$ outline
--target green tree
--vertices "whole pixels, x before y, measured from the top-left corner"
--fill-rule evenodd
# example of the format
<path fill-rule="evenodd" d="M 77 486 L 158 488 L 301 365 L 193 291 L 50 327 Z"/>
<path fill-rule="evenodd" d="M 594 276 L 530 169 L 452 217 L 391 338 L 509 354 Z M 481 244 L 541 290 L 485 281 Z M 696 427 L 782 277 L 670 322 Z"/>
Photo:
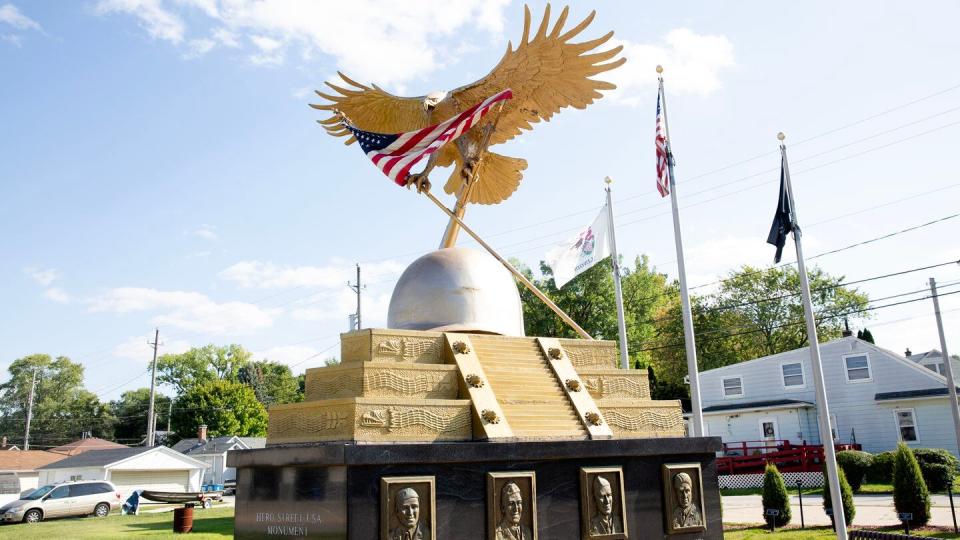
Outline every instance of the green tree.
<path fill-rule="evenodd" d="M 203 347 L 196 347 L 179 354 L 167 354 L 160 356 L 157 360 L 157 378 L 159 382 L 171 385 L 177 390 L 177 394 L 181 394 L 194 386 L 216 380 L 224 380 L 237 382 L 240 370 L 250 361 L 251 353 L 245 350 L 242 346 L 234 344 L 223 346 L 217 346 L 210 344 Z"/>
<path fill-rule="evenodd" d="M 762 490 L 762 509 L 764 513 L 764 522 L 769 519 L 766 515 L 766 510 L 777 510 L 778 514 L 774 519 L 775 527 L 782 527 L 788 524 L 792 518 L 789 498 L 783 478 L 775 465 L 768 462 L 764 474 Z"/>
<path fill-rule="evenodd" d="M 172 428 L 183 437 L 192 437 L 200 424 L 206 424 L 211 437 L 231 435 L 244 436 L 266 436 L 268 414 L 265 408 L 249 386 L 236 382 L 224 380 L 212 380 L 191 387 L 177 398 L 174 404 L 172 419 Z"/>
<path fill-rule="evenodd" d="M 856 512 L 853 495 L 853 490 L 848 482 L 843 467 L 837 467 L 838 479 L 840 488 L 842 505 L 844 516 L 844 520 L 847 526 L 851 524 L 854 518 Z M 826 510 L 832 508 L 832 500 L 829 487 L 824 485 L 823 494 L 823 508 Z M 827 478 L 826 466 L 823 471 L 824 478 Z"/>
<path fill-rule="evenodd" d="M 543 279 L 534 279 L 531 271 L 518 262 L 513 262 L 539 288 L 589 333 L 599 339 L 618 340 L 618 327 L 614 286 L 611 269 L 608 260 L 595 265 L 558 290 L 554 282 L 552 269 L 541 261 L 540 268 Z M 642 366 L 648 365 L 652 357 L 647 349 L 656 336 L 655 315 L 677 292 L 667 284 L 667 277 L 650 266 L 646 255 L 636 258 L 632 268 L 628 265 L 621 265 L 625 317 L 631 366 L 639 359 Z M 522 285 L 518 285 L 523 306 L 526 334 L 538 336 L 575 338 L 579 335 Z"/>
<path fill-rule="evenodd" d="M 114 437 L 120 442 L 131 444 L 137 444 L 145 438 L 147 429 L 147 417 L 149 406 L 150 388 L 141 388 L 124 392 L 119 399 L 110 402 L 110 409 L 116 420 L 114 431 Z M 157 418 L 157 426 L 159 430 L 164 430 L 166 426 L 171 399 L 164 395 L 157 393 L 155 397 L 155 411 Z"/>
<path fill-rule="evenodd" d="M 13 361 L 8 368 L 9 379 L 0 386 L 0 429 L 14 440 L 18 439 L 24 432 L 29 393 L 35 371 L 37 375 L 31 429 L 31 444 L 39 447 L 58 445 L 80 438 L 84 432 L 89 432 L 95 437 L 112 438 L 114 420 L 108 406 L 100 402 L 97 396 L 82 387 L 84 367 L 64 356 L 53 358 L 45 354 L 34 354 Z"/>
<path fill-rule="evenodd" d="M 715 298 L 716 306 L 743 316 L 744 324 L 739 328 L 731 330 L 743 333 L 744 339 L 756 340 L 764 356 L 804 347 L 808 344 L 797 269 L 793 266 L 775 267 L 760 269 L 745 265 L 738 270 L 731 272 L 724 281 Z M 867 308 L 869 300 L 866 295 L 856 290 L 842 286 L 844 276 L 830 276 L 815 266 L 808 273 L 813 305 L 820 341 L 828 341 L 840 337 L 844 328 L 842 319 L 837 315 L 848 314 L 852 318 L 864 318 L 858 312 Z"/>
<path fill-rule="evenodd" d="M 303 393 L 300 389 L 298 380 L 293 375 L 290 368 L 286 365 L 266 360 L 250 362 L 240 370 L 239 378 L 240 382 L 250 385 L 260 401 L 266 405 L 297 402 L 303 400 Z"/>
<path fill-rule="evenodd" d="M 929 492 L 923 478 L 920 467 L 910 448 L 900 442 L 894 458 L 893 478 L 894 505 L 897 513 L 912 513 L 913 519 L 909 522 L 913 526 L 923 526 L 930 520 L 930 501 Z"/>
<path fill-rule="evenodd" d="M 869 329 L 865 328 L 861 330 L 858 330 L 857 337 L 872 344 L 875 343 L 873 336 Z"/>

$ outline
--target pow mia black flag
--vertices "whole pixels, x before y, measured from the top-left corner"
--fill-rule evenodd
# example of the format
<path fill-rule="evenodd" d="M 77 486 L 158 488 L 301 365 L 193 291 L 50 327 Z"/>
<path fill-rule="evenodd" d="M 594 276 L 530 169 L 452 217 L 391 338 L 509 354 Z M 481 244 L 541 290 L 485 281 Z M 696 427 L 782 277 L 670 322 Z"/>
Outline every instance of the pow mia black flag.
<path fill-rule="evenodd" d="M 780 262 L 783 250 L 788 233 L 794 230 L 795 226 L 792 219 L 792 209 L 790 205 L 790 200 L 787 192 L 785 178 L 785 170 L 782 157 L 780 181 L 780 193 L 777 208 L 768 237 L 767 242 L 777 247 L 774 259 L 775 264 Z"/>

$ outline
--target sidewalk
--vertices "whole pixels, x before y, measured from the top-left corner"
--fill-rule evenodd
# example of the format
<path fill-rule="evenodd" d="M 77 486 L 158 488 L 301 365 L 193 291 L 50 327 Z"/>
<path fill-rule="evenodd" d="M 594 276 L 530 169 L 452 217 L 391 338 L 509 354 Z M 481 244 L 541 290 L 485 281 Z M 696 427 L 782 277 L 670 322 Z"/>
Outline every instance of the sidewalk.
<path fill-rule="evenodd" d="M 856 512 L 853 524 L 861 526 L 882 526 L 899 525 L 893 503 L 893 495 L 853 495 Z M 761 495 L 756 495 L 722 496 L 723 524 L 760 524 L 764 522 Z M 806 525 L 830 525 L 831 521 L 824 511 L 822 495 L 803 495 L 804 521 Z M 946 495 L 931 495 L 931 518 L 930 525 L 952 527 L 953 523 L 949 500 Z M 792 516 L 792 524 L 800 525 L 800 509 L 798 496 L 794 495 L 790 497 Z M 957 505 L 958 520 L 960 520 L 960 495 L 955 495 L 953 504 Z"/>

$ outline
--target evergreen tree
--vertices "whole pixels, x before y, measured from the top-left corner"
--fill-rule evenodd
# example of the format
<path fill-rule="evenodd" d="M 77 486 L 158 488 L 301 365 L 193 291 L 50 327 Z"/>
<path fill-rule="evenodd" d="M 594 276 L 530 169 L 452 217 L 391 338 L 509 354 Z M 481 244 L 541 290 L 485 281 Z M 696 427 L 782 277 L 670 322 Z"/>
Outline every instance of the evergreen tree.
<path fill-rule="evenodd" d="M 774 464 L 768 462 L 764 475 L 762 493 L 762 509 L 764 513 L 764 522 L 769 519 L 766 515 L 766 510 L 774 509 L 779 511 L 779 515 L 774 518 L 775 527 L 782 527 L 788 524 L 791 520 L 791 511 L 788 493 L 782 476 Z"/>
<path fill-rule="evenodd" d="M 856 512 L 853 496 L 853 491 L 847 480 L 846 475 L 842 467 L 837 467 L 841 496 L 842 505 L 844 514 L 845 522 L 847 526 L 851 525 Z M 829 487 L 825 485 L 823 491 L 823 508 L 826 510 L 832 508 L 832 498 Z M 825 481 L 827 478 L 827 471 L 825 466 L 823 472 Z"/>
<path fill-rule="evenodd" d="M 874 338 L 871 333 L 869 329 L 864 328 L 861 335 L 857 335 L 861 339 L 870 343 L 873 344 L 875 343 Z"/>
<path fill-rule="evenodd" d="M 912 451 L 905 444 L 900 443 L 896 452 L 894 460 L 893 477 L 894 504 L 897 513 L 910 513 L 914 516 L 910 522 L 911 526 L 923 526 L 930 520 L 930 501 L 929 492 L 923 479 L 920 467 Z"/>

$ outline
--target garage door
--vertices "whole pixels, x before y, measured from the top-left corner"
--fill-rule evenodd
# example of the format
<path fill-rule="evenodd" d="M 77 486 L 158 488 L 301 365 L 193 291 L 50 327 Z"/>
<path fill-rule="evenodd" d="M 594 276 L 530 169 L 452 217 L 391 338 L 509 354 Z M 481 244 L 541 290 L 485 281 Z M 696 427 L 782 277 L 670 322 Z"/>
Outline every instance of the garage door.
<path fill-rule="evenodd" d="M 189 470 L 163 470 L 161 471 L 113 471 L 110 479 L 122 493 L 126 494 L 138 489 L 173 492 L 188 492 L 189 480 Z"/>

